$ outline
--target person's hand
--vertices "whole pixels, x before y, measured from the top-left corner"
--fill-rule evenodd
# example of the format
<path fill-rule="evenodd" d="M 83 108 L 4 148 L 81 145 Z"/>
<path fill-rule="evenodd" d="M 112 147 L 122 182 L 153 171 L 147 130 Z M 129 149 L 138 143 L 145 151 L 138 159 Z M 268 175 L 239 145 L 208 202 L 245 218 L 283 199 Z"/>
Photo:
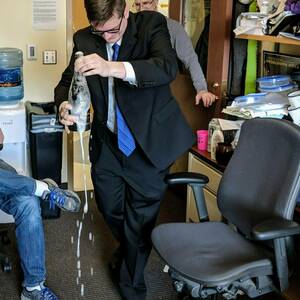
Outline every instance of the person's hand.
<path fill-rule="evenodd" d="M 203 90 L 198 92 L 197 93 L 195 99 L 195 104 L 198 105 L 202 99 L 204 107 L 208 107 L 212 105 L 216 99 L 216 96 L 208 91 Z"/>
<path fill-rule="evenodd" d="M 103 58 L 96 54 L 90 54 L 76 59 L 75 64 L 75 71 L 81 73 L 85 76 L 94 75 L 99 75 L 103 77 L 108 77 L 110 72 L 109 62 L 103 59 Z"/>
<path fill-rule="evenodd" d="M 2 150 L 3 146 L 4 139 L 4 135 L 1 128 L 0 129 L 0 150 Z"/>
<path fill-rule="evenodd" d="M 65 127 L 66 132 L 69 133 L 70 131 L 68 127 L 68 126 L 72 125 L 77 121 L 76 117 L 70 114 L 69 111 L 70 110 L 72 109 L 72 105 L 70 104 L 66 101 L 63 101 L 59 107 L 59 120 Z"/>

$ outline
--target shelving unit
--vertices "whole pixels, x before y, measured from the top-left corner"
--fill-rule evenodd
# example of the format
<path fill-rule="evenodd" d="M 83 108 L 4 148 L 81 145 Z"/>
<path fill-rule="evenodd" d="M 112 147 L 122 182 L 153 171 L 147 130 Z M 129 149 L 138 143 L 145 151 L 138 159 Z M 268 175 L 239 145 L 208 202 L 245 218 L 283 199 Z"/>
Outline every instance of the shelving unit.
<path fill-rule="evenodd" d="M 241 39 L 254 40 L 268 42 L 285 44 L 292 45 L 300 46 L 300 41 L 288 38 L 281 36 L 275 36 L 263 35 L 245 34 L 239 34 L 241 35 L 236 35 L 236 38 Z"/>

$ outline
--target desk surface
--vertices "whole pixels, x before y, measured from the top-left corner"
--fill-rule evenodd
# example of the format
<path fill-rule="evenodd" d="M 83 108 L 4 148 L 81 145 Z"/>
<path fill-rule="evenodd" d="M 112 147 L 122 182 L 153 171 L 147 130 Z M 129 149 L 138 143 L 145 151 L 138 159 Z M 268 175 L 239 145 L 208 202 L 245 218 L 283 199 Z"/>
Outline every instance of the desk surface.
<path fill-rule="evenodd" d="M 210 165 L 214 168 L 223 173 L 225 169 L 225 167 L 220 165 L 214 160 L 211 157 L 210 152 L 206 151 L 198 150 L 197 146 L 193 146 L 190 150 L 190 152 L 196 156 L 197 156 L 202 160 L 206 162 L 206 163 Z"/>

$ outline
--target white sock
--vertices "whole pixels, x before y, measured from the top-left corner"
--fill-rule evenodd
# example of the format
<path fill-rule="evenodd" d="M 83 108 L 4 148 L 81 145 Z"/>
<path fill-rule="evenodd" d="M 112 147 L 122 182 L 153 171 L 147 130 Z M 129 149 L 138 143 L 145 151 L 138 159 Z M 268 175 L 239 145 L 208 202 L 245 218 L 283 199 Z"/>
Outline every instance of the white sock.
<path fill-rule="evenodd" d="M 49 191 L 49 189 L 48 184 L 42 181 L 36 180 L 36 185 L 35 196 L 41 197 L 45 191 Z"/>
<path fill-rule="evenodd" d="M 41 290 L 41 286 L 39 285 L 31 287 L 25 287 L 27 291 L 31 292 L 31 291 L 35 290 L 39 290 L 40 291 Z"/>

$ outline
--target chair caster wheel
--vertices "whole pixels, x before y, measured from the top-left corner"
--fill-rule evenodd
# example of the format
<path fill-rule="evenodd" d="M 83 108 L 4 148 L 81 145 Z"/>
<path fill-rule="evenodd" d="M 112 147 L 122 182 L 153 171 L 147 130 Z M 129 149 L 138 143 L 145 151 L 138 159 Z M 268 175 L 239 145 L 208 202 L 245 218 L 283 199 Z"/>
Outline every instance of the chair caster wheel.
<path fill-rule="evenodd" d="M 12 266 L 9 262 L 8 264 L 4 264 L 3 269 L 4 272 L 8 273 L 12 271 Z"/>
<path fill-rule="evenodd" d="M 4 272 L 8 273 L 12 271 L 12 264 L 7 260 L 9 259 L 5 259 L 5 260 L 2 264 L 2 268 Z"/>

